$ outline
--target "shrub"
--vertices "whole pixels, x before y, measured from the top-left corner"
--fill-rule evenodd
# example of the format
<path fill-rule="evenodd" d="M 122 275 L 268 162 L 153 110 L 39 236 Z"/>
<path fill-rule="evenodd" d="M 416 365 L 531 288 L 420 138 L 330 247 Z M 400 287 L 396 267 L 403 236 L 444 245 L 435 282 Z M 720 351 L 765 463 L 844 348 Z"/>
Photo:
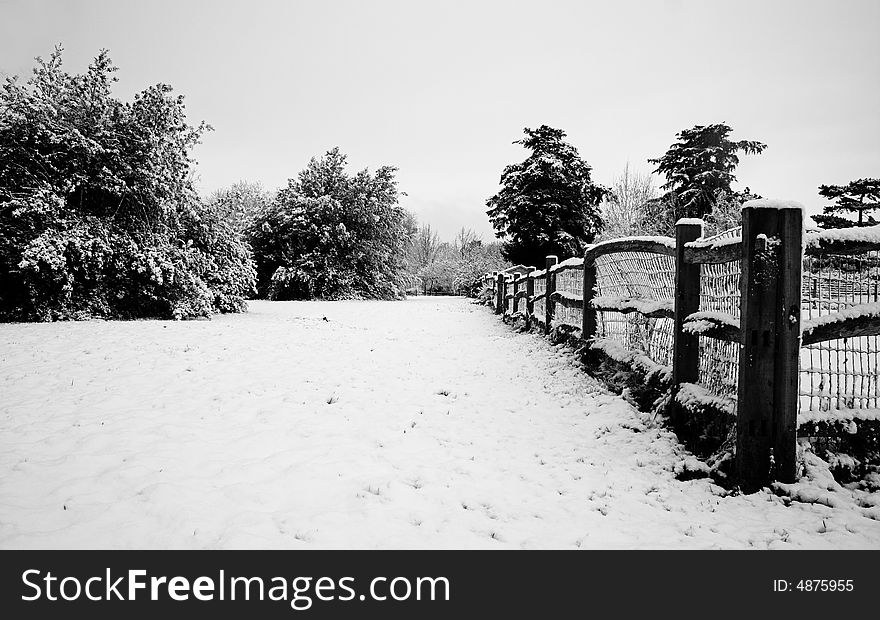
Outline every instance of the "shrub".
<path fill-rule="evenodd" d="M 71 75 L 61 70 L 61 50 L 57 48 L 47 63 L 39 59 L 33 75 L 23 86 L 16 78 L 8 79 L 0 94 L 0 306 L 0 320 L 48 320 L 89 318 L 190 317 L 244 309 L 244 299 L 254 287 L 254 270 L 249 250 L 238 233 L 198 200 L 190 182 L 190 150 L 210 127 L 187 125 L 182 96 L 172 97 L 170 86 L 160 84 L 147 89 L 125 104 L 111 96 L 114 69 L 107 53 L 102 51 L 83 75 Z"/>

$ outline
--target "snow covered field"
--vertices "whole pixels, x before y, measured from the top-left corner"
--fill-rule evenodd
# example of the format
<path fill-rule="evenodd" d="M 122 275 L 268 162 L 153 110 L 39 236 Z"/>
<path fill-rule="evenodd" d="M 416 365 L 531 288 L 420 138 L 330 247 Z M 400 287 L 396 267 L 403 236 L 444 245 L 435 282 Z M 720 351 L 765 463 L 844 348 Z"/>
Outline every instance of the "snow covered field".
<path fill-rule="evenodd" d="M 838 507 L 785 502 L 769 493 L 728 497 L 708 480 L 677 481 L 672 468 L 687 457 L 672 436 L 588 377 L 574 362 L 570 351 L 534 335 L 515 333 L 485 309 L 458 298 L 419 298 L 401 302 L 253 302 L 249 314 L 221 316 L 206 322 L 101 322 L 0 325 L 0 548 L 599 548 L 880 548 L 880 525 L 839 488 L 833 494 Z"/>

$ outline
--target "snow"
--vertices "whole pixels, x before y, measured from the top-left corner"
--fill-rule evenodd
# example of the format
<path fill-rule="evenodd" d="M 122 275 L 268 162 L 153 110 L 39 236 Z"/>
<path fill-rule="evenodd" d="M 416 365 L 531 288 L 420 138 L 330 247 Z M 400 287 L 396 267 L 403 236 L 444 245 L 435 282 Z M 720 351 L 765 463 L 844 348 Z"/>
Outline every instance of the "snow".
<path fill-rule="evenodd" d="M 692 334 L 703 334 L 709 332 L 717 326 L 717 325 L 707 320 L 693 320 L 682 325 L 682 331 Z"/>
<path fill-rule="evenodd" d="M 798 209 L 803 211 L 804 209 L 803 205 L 798 202 L 789 200 L 773 199 L 758 199 L 745 202 L 742 207 L 782 210 L 789 209 Z"/>
<path fill-rule="evenodd" d="M 668 432 L 584 373 L 571 349 L 534 334 L 516 333 L 485 308 L 459 298 L 428 297 L 399 302 L 253 302 L 250 313 L 190 322 L 135 321 L 0 325 L 0 548 L 879 548 L 880 521 L 865 518 L 847 489 L 835 489 L 839 507 L 793 502 L 767 490 L 748 496 L 730 495 L 707 479 L 680 481 L 674 477 L 692 458 Z"/>
<path fill-rule="evenodd" d="M 697 218 L 681 218 L 676 222 L 675 226 L 682 225 L 696 225 L 703 226 L 705 223 L 703 219 Z"/>
<path fill-rule="evenodd" d="M 702 386 L 690 383 L 680 383 L 675 398 L 678 403 L 687 409 L 693 411 L 699 411 L 710 407 L 734 416 L 736 404 L 732 399 L 716 395 Z"/>
<path fill-rule="evenodd" d="M 544 270 L 537 270 L 527 273 L 527 277 L 533 278 L 537 278 L 542 277 L 546 274 L 546 269 Z"/>
<path fill-rule="evenodd" d="M 727 237 L 719 239 L 707 240 L 699 240 L 685 243 L 685 247 L 694 249 L 713 248 L 736 245 L 742 242 L 741 236 L 737 236 L 733 237 Z"/>
<path fill-rule="evenodd" d="M 686 317 L 682 327 L 684 331 L 694 334 L 700 334 L 711 330 L 715 328 L 719 325 L 725 325 L 737 329 L 741 328 L 739 320 L 728 313 L 717 311 L 700 311 L 691 314 Z"/>
<path fill-rule="evenodd" d="M 584 261 L 582 257 L 571 257 L 557 264 L 550 268 L 550 272 L 556 272 L 568 267 L 573 267 L 582 266 Z"/>
<path fill-rule="evenodd" d="M 556 290 L 555 294 L 558 298 L 565 299 L 569 301 L 577 302 L 578 301 L 582 301 L 582 296 L 566 291 L 560 291 Z"/>
<path fill-rule="evenodd" d="M 862 489 L 845 487 L 836 482 L 827 463 L 814 454 L 807 443 L 799 445 L 800 459 L 805 464 L 803 477 L 797 482 L 791 484 L 775 483 L 771 486 L 775 492 L 800 502 L 809 503 L 834 509 L 837 514 L 849 512 L 880 521 L 880 498 L 877 493 L 870 493 Z M 828 524 L 824 519 L 818 533 L 823 534 L 828 531 Z M 878 549 L 876 544 L 868 548 Z"/>
<path fill-rule="evenodd" d="M 593 298 L 592 303 L 593 307 L 602 308 L 611 308 L 620 311 L 631 308 L 643 314 L 649 314 L 665 310 L 674 311 L 674 300 L 654 300 L 629 297 L 600 296 Z"/>
<path fill-rule="evenodd" d="M 880 317 L 880 303 L 876 302 L 866 303 L 840 309 L 833 313 L 825 315 L 803 319 L 802 326 L 802 333 L 807 334 L 819 327 L 836 323 L 840 323 L 847 320 L 852 319 L 871 317 Z"/>
<path fill-rule="evenodd" d="M 859 227 L 825 230 L 809 233 L 805 235 L 805 243 L 806 247 L 818 248 L 822 242 L 844 242 L 849 241 L 853 242 L 880 243 L 880 225 L 875 226 Z"/>
<path fill-rule="evenodd" d="M 620 238 L 610 239 L 598 243 L 591 246 L 587 251 L 593 251 L 597 248 L 601 248 L 607 245 L 614 244 L 624 241 L 639 241 L 656 243 L 671 248 L 675 248 L 675 241 L 673 238 L 665 236 L 632 236 Z"/>
<path fill-rule="evenodd" d="M 798 422 L 799 426 L 806 425 L 812 423 L 830 422 L 839 423 L 850 423 L 856 421 L 880 421 L 880 409 L 863 409 L 849 408 L 845 409 L 822 411 L 801 409 L 798 413 Z"/>
<path fill-rule="evenodd" d="M 662 365 L 655 362 L 642 351 L 627 349 L 622 343 L 612 338 L 597 338 L 591 344 L 592 348 L 600 350 L 607 356 L 616 361 L 630 366 L 645 373 L 647 381 L 657 375 L 664 382 L 671 380 L 672 372 L 671 366 Z"/>

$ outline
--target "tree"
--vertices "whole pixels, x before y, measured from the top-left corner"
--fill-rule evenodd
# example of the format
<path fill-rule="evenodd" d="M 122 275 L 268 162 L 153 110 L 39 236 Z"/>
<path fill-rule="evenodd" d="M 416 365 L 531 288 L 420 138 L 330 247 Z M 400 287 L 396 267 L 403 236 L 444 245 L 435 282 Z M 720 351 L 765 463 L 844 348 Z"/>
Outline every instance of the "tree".
<path fill-rule="evenodd" d="M 729 192 L 722 190 L 718 190 L 715 195 L 711 211 L 705 217 L 705 236 L 711 236 L 742 226 L 742 207 L 748 201 L 760 199 L 762 197 L 752 193 L 748 187 L 742 192 Z"/>
<path fill-rule="evenodd" d="M 502 244 L 497 242 L 484 244 L 480 239 L 476 239 L 467 245 L 462 247 L 460 258 L 457 262 L 453 282 L 453 286 L 458 290 L 472 296 L 477 295 L 482 284 L 482 278 L 485 274 L 505 269 L 511 266 L 502 256 Z"/>
<path fill-rule="evenodd" d="M 410 217 L 399 205 L 395 168 L 384 165 L 371 175 L 366 169 L 351 176 L 345 170 L 347 157 L 336 147 L 320 158 L 312 158 L 306 168 L 281 191 L 273 202 L 253 220 L 247 231 L 256 258 L 259 294 L 274 299 L 396 298 L 402 295 L 405 282 L 405 253 L 410 240 Z"/>
<path fill-rule="evenodd" d="M 16 77 L 7 79 L 0 96 L 0 320 L 50 320 L 92 317 L 119 318 L 205 316 L 217 311 L 242 311 L 255 281 L 250 251 L 239 235 L 200 202 L 191 184 L 191 150 L 210 127 L 203 123 L 194 127 L 187 123 L 183 98 L 163 83 L 147 88 L 125 104 L 112 96 L 115 69 L 106 50 L 100 52 L 83 75 L 72 75 L 62 70 L 62 50 L 57 47 L 47 62 L 38 58 L 32 77 L 23 85 Z"/>
<path fill-rule="evenodd" d="M 514 142 L 530 150 L 531 154 L 521 163 L 509 165 L 503 170 L 501 178 L 502 190 L 487 200 L 489 218 L 499 238 L 503 239 L 502 254 L 512 262 L 538 266 L 543 264 L 546 255 L 555 254 L 564 257 L 582 254 L 587 244 L 591 243 L 603 227 L 598 205 L 608 190 L 592 181 L 591 168 L 580 156 L 575 148 L 563 140 L 566 134 L 561 130 L 543 125 L 537 129 L 524 128 L 525 138 Z"/>
<path fill-rule="evenodd" d="M 462 227 L 457 234 L 453 242 L 453 245 L 463 257 L 465 256 L 470 249 L 476 244 L 481 244 L 481 240 L 475 232 L 471 229 Z"/>
<path fill-rule="evenodd" d="M 658 196 L 650 176 L 632 171 L 628 162 L 622 174 L 614 179 L 611 189 L 601 204 L 604 226 L 601 238 L 606 239 L 658 233 L 653 227 L 657 225 L 657 219 L 648 217 L 648 210 L 652 201 Z"/>
<path fill-rule="evenodd" d="M 738 152 L 749 154 L 760 154 L 768 145 L 755 141 L 730 141 L 728 137 L 732 129 L 723 122 L 706 126 L 697 125 L 676 134 L 677 143 L 671 145 L 662 157 L 647 161 L 658 166 L 653 172 L 665 175 L 666 183 L 660 187 L 668 192 L 664 199 L 676 219 L 683 217 L 702 217 L 710 212 L 718 191 L 731 192 L 731 185 L 736 179 L 734 172 L 739 162 Z"/>
<path fill-rule="evenodd" d="M 274 193 L 264 189 L 261 184 L 244 181 L 240 181 L 228 187 L 214 191 L 206 200 L 206 204 L 237 231 L 244 232 L 258 215 L 267 208 L 274 198 Z"/>
<path fill-rule="evenodd" d="M 413 232 L 406 256 L 409 289 L 421 288 L 424 295 L 428 293 L 428 281 L 425 276 L 426 271 L 438 258 L 441 246 L 438 234 L 427 223 L 419 225 L 414 221 Z"/>
<path fill-rule="evenodd" d="M 474 286 L 479 285 L 483 274 L 511 266 L 501 255 L 501 243 L 484 244 L 477 234 L 471 229 L 461 228 L 452 242 L 441 242 L 438 235 L 428 223 L 415 227 L 408 253 L 408 272 L 411 276 L 409 288 L 419 290 L 424 294 L 433 292 L 474 294 Z"/>
<path fill-rule="evenodd" d="M 458 252 L 454 245 L 445 242 L 438 244 L 436 252 L 430 260 L 418 270 L 417 274 L 422 283 L 423 295 L 432 292 L 449 293 L 454 292 L 454 280 L 460 257 Z"/>
<path fill-rule="evenodd" d="M 411 246 L 411 250 L 413 263 L 416 270 L 422 268 L 436 260 L 441 245 L 437 232 L 432 229 L 431 225 L 426 223 L 421 225 L 418 229 Z"/>
<path fill-rule="evenodd" d="M 880 178 L 864 178 L 849 182 L 847 185 L 820 185 L 819 194 L 825 198 L 834 201 L 835 204 L 827 206 L 823 209 L 823 215 L 814 216 L 814 219 L 821 228 L 839 228 L 877 224 L 876 220 L 869 214 L 880 207 Z M 856 213 L 858 218 L 856 222 L 837 215 L 837 213 Z"/>

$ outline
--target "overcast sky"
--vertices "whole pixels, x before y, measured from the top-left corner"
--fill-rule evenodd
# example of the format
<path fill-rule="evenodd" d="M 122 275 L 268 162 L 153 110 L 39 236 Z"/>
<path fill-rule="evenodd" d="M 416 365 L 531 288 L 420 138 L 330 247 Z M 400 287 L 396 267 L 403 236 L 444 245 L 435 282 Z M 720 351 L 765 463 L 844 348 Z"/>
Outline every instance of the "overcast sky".
<path fill-rule="evenodd" d="M 724 120 L 734 128 L 733 139 L 756 139 L 769 144 L 763 155 L 744 157 L 737 174 L 740 183 L 765 197 L 799 200 L 814 212 L 823 204 L 816 186 L 880 174 L 880 1 L 595 1 L 466 2 L 316 1 L 0 1 L 0 73 L 27 76 L 37 55 L 47 57 L 57 42 L 64 46 L 67 71 L 82 72 L 100 48 L 108 48 L 119 70 L 116 94 L 124 100 L 150 84 L 164 81 L 186 96 L 190 122 L 207 121 L 215 128 L 197 149 L 199 187 L 205 192 L 241 180 L 260 181 L 268 188 L 282 187 L 313 156 L 339 145 L 354 169 L 397 165 L 403 204 L 450 239 L 461 225 L 491 238 L 484 201 L 496 191 L 503 166 L 524 159 L 526 152 L 511 142 L 521 137 L 523 128 L 547 124 L 565 130 L 600 182 L 609 185 L 627 164 L 646 173 L 652 168 L 645 160 L 665 153 L 678 130 Z"/>

